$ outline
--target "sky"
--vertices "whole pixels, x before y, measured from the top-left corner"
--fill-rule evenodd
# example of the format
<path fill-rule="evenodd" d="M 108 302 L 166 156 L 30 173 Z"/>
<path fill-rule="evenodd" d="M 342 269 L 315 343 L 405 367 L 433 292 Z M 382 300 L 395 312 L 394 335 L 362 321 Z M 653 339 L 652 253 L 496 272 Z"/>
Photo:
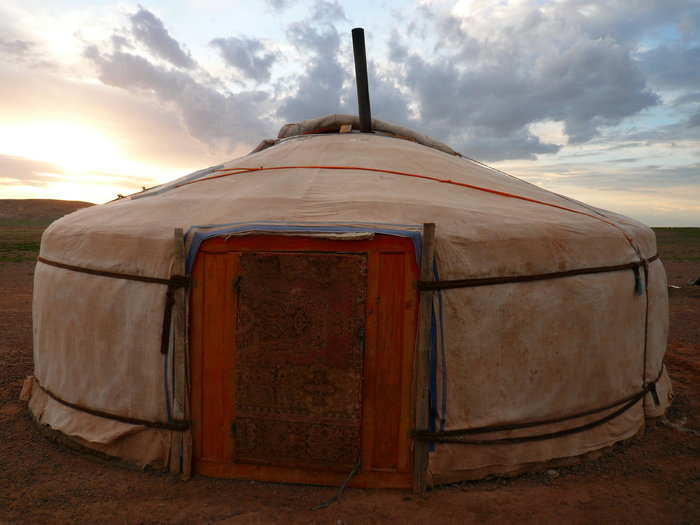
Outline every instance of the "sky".
<path fill-rule="evenodd" d="M 266 138 L 274 137 L 283 124 L 332 113 L 357 113 L 350 29 L 365 27 L 373 117 L 407 126 L 449 144 L 459 152 L 551 190 L 635 218 L 653 226 L 700 226 L 700 0 L 450 0 L 196 0 L 131 2 L 99 0 L 4 0 L 0 5 L 0 198 L 52 198 L 103 202 L 242 155 Z"/>

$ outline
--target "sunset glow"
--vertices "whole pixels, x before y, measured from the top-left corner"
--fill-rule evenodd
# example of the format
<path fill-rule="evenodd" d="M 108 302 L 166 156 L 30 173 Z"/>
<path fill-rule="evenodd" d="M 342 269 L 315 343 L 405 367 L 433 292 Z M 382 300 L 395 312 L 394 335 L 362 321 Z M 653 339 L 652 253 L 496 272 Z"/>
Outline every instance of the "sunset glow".
<path fill-rule="evenodd" d="M 88 125 L 79 123 L 62 121 L 54 122 L 43 122 L 39 121 L 0 127 L 0 142 L 4 153 L 53 163 L 67 173 L 82 174 L 98 168 L 106 170 L 118 169 L 126 164 L 122 153 L 114 141 Z"/>

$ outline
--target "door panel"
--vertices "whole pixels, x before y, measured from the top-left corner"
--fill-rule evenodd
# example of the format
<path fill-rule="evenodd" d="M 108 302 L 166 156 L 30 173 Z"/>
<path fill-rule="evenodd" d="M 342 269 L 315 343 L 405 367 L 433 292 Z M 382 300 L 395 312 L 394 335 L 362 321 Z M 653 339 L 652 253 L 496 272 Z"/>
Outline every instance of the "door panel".
<path fill-rule="evenodd" d="M 373 441 L 372 465 L 378 469 L 397 469 L 399 465 L 399 448 L 396 444 L 400 441 L 400 417 L 386 419 L 386 414 L 394 412 L 401 407 L 401 396 L 407 393 L 401 389 L 402 375 L 402 355 L 393 351 L 403 345 L 403 312 L 405 308 L 405 291 L 403 287 L 395 285 L 395 282 L 404 282 L 405 263 L 403 253 L 383 253 L 379 255 L 381 275 L 393 276 L 391 280 L 387 279 L 380 281 L 379 286 L 378 325 L 382 327 L 382 335 L 377 344 L 375 367 L 376 372 L 372 378 L 376 385 L 377 397 L 375 403 L 377 420 L 374 426 L 382 429 L 375 434 Z"/>
<path fill-rule="evenodd" d="M 202 363 L 202 371 L 206 381 L 206 387 L 202 391 L 201 407 L 203 428 L 201 442 L 202 457 L 211 460 L 221 460 L 229 456 L 230 452 L 229 434 L 226 421 L 230 413 L 228 400 L 231 396 L 230 372 L 231 356 L 217 350 L 229 346 L 233 333 L 233 327 L 223 319 L 220 305 L 231 304 L 233 296 L 230 286 L 221 286 L 221 282 L 231 282 L 236 270 L 238 256 L 234 254 L 225 254 L 217 257 L 208 257 L 204 259 L 204 274 L 217 277 L 203 280 L 203 295 L 207 299 L 204 305 L 203 319 L 217 329 L 203 330 L 203 347 L 206 351 Z"/>
<path fill-rule="evenodd" d="M 235 417 L 234 461 L 348 471 L 359 459 L 360 444 L 362 365 L 362 348 L 367 290 L 367 265 L 365 255 L 356 255 L 252 252 L 240 255 L 237 283 L 237 306 L 234 391 Z"/>

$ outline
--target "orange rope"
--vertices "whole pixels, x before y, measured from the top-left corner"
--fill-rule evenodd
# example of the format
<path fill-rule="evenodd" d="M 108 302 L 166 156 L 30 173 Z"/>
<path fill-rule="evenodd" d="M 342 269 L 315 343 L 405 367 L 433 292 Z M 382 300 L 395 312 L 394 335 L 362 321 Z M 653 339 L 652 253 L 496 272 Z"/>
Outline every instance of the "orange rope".
<path fill-rule="evenodd" d="M 194 183 L 212 180 L 232 175 L 263 171 L 294 169 L 314 169 L 343 170 L 364 171 L 391 174 L 411 177 L 468 188 L 497 195 L 551 207 L 586 216 L 604 222 L 620 231 L 639 255 L 639 251 L 632 239 L 623 229 L 616 224 L 601 217 L 589 213 L 523 196 L 479 186 L 461 182 L 424 175 L 391 170 L 384 169 L 346 166 L 275 166 L 271 167 L 245 168 L 232 168 L 216 170 L 219 174 L 183 183 L 175 187 L 179 187 Z"/>

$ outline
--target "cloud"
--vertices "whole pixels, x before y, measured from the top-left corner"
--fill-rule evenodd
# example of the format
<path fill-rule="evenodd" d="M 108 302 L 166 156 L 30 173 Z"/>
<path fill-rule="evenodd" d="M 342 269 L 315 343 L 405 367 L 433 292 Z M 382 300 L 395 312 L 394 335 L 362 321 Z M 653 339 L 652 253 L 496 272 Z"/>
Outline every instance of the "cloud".
<path fill-rule="evenodd" d="M 277 100 L 277 115 L 287 121 L 297 121 L 333 113 L 349 113 L 357 113 L 356 88 L 349 35 L 343 40 L 334 23 L 347 20 L 345 13 L 337 2 L 320 1 L 315 3 L 310 18 L 289 25 L 287 38 L 308 61 L 304 72 L 293 79 L 294 89 L 293 93 Z M 368 51 L 368 75 L 372 116 L 403 125 L 421 128 L 409 109 L 410 95 L 402 90 L 391 70 L 381 66 L 380 61 L 372 60 L 372 52 Z"/>
<path fill-rule="evenodd" d="M 0 154 L 0 177 L 3 181 L 3 184 L 40 185 L 44 185 L 50 182 L 58 180 L 56 176 L 64 173 L 62 169 L 54 164 L 20 157 Z"/>
<path fill-rule="evenodd" d="M 526 130 L 529 125 L 541 121 L 562 122 L 570 144 L 586 142 L 596 136 L 602 127 L 616 125 L 624 119 L 659 103 L 659 97 L 647 88 L 644 76 L 633 59 L 629 49 L 610 38 L 592 37 L 582 27 L 536 6 L 519 6 L 501 13 L 498 25 L 475 16 L 462 18 L 427 8 L 423 9 L 424 20 L 438 33 L 450 35 L 437 41 L 434 53 L 425 55 L 415 48 L 410 49 L 404 38 L 393 38 L 390 44 L 390 57 L 403 68 L 401 80 L 411 91 L 419 106 L 420 120 L 433 134 L 467 153 L 492 159 L 526 157 L 539 153 L 552 153 L 560 149 L 558 145 L 544 144 Z"/>
<path fill-rule="evenodd" d="M 560 123 L 570 145 L 592 141 L 601 132 L 660 103 L 660 97 L 647 86 L 652 55 L 634 54 L 639 24 L 659 25 L 683 16 L 683 9 L 666 9 L 656 0 L 630 14 L 618 2 L 595 7 L 579 0 L 544 5 L 507 2 L 497 5 L 477 0 L 469 4 L 471 11 L 457 15 L 440 10 L 439 4 L 424 4 L 402 32 L 394 29 L 388 48 L 388 59 L 369 60 L 370 88 L 373 116 L 415 128 L 446 142 L 466 154 L 487 160 L 529 158 L 558 152 L 564 144 L 548 142 L 531 131 L 530 125 L 546 121 Z M 230 93 L 222 80 L 201 70 L 193 71 L 194 61 L 170 35 L 159 18 L 143 8 L 131 16 L 133 37 L 147 46 L 150 52 L 178 67 L 181 71 L 164 68 L 137 54 L 128 39 L 114 40 L 111 54 L 94 48 L 86 54 L 98 67 L 102 82 L 130 90 L 146 90 L 177 109 L 188 132 L 208 144 L 227 144 L 228 148 L 256 133 L 269 135 L 277 121 L 296 121 L 328 113 L 357 111 L 349 38 L 341 37 L 336 25 L 349 21 L 339 1 L 318 0 L 311 5 L 309 18 L 287 25 L 287 40 L 296 50 L 305 66 L 300 73 L 274 78 L 273 69 L 280 57 L 259 39 L 242 36 L 212 39 L 210 43 L 221 55 L 226 64 L 257 84 L 273 82 L 275 92 L 265 89 Z M 409 40 L 408 33 L 427 40 L 423 46 Z M 289 2 L 272 2 L 273 8 L 284 9 Z"/>
<path fill-rule="evenodd" d="M 634 148 L 639 147 L 644 145 L 644 143 L 640 142 L 631 142 L 627 143 L 617 144 L 607 148 L 603 151 L 614 151 L 624 149 Z"/>
<path fill-rule="evenodd" d="M 6 58 L 6 63 L 1 65 L 5 67 L 10 67 L 22 65 L 37 69 L 48 70 L 56 68 L 56 64 L 52 62 L 48 56 L 35 41 L 24 38 L 0 38 L 0 57 Z"/>
<path fill-rule="evenodd" d="M 265 52 L 265 48 L 263 44 L 260 40 L 253 38 L 244 38 L 231 37 L 227 38 L 219 38 L 213 39 L 210 43 L 211 46 L 218 48 L 224 61 L 230 66 L 235 68 L 247 77 L 258 82 L 265 82 L 270 80 L 270 72 L 271 68 L 278 57 L 278 54 L 274 52 Z"/>
<path fill-rule="evenodd" d="M 338 1 L 318 0 L 313 4 L 311 19 L 320 22 L 330 23 L 336 21 L 348 21 L 348 19 L 343 8 Z"/>
<path fill-rule="evenodd" d="M 555 154 L 561 149 L 560 145 L 542 142 L 538 137 L 533 135 L 525 129 L 520 129 L 505 135 L 495 137 L 491 135 L 490 130 L 486 130 L 477 128 L 471 128 L 467 131 L 457 131 L 450 134 L 448 140 L 453 144 L 460 144 L 463 154 L 485 161 L 492 161 L 516 159 L 535 159 L 537 154 Z M 439 137 L 439 130 L 431 128 L 433 134 Z"/>
<path fill-rule="evenodd" d="M 633 141 L 645 141 L 646 145 L 665 143 L 672 144 L 677 142 L 686 141 L 694 142 L 696 147 L 700 146 L 700 127 L 694 126 L 694 119 L 695 115 L 669 124 L 659 125 L 638 130 L 634 129 L 625 134 L 620 133 L 620 138 Z"/>
<path fill-rule="evenodd" d="M 691 93 L 680 96 L 675 99 L 672 104 L 674 106 L 681 106 L 687 104 L 692 104 L 700 102 L 700 92 L 694 92 L 696 93 Z"/>
<path fill-rule="evenodd" d="M 93 186 L 105 186 L 109 187 L 116 186 L 126 189 L 138 189 L 143 182 L 152 183 L 153 180 L 141 178 L 140 180 L 128 175 L 95 170 L 80 174 L 72 173 L 52 163 L 16 156 L 0 154 L 0 183 L 4 186 L 28 186 L 38 188 L 64 183 L 88 183 Z"/>
<path fill-rule="evenodd" d="M 692 32 L 693 26 L 697 27 L 697 22 L 700 16 L 700 10 L 695 0 L 609 0 L 605 2 L 590 2 L 590 0 L 567 0 L 547 5 L 547 10 L 557 17 L 566 19 L 578 25 L 594 38 L 614 37 L 620 43 L 634 45 L 643 39 L 674 27 L 682 31 L 683 27 Z"/>
<path fill-rule="evenodd" d="M 696 89 L 700 82 L 700 45 L 689 47 L 680 42 L 675 44 L 663 44 L 639 55 L 641 65 L 651 82 L 662 88 L 673 88 Z"/>
<path fill-rule="evenodd" d="M 92 43 L 85 48 L 84 55 L 97 69 L 98 77 L 103 84 L 123 89 L 135 94 L 147 94 L 176 111 L 182 124 L 190 135 L 215 150 L 227 153 L 256 144 L 262 136 L 270 136 L 274 130 L 271 119 L 267 115 L 270 111 L 271 96 L 268 92 L 260 90 L 232 92 L 226 89 L 222 80 L 197 67 L 195 62 L 169 34 L 160 19 L 141 7 L 137 13 L 131 16 L 133 37 L 146 45 L 151 53 L 177 67 L 169 67 L 155 63 L 135 51 L 128 34 L 114 34 L 110 41 L 111 51 Z M 247 64 L 255 75 L 266 75 L 267 57 L 256 57 L 254 52 L 253 57 L 260 60 Z M 218 39 L 225 49 L 230 50 L 229 41 Z M 246 43 L 249 51 L 256 51 L 255 44 Z"/>
<path fill-rule="evenodd" d="M 136 39 L 143 44 L 156 56 L 167 61 L 178 68 L 191 69 L 196 65 L 189 53 L 185 52 L 177 41 L 171 37 L 169 33 L 165 28 L 161 20 L 149 11 L 140 6 L 138 11 L 130 16 L 131 26 L 131 32 Z"/>
<path fill-rule="evenodd" d="M 296 89 L 295 93 L 280 100 L 276 114 L 287 121 L 296 121 L 341 111 L 343 86 L 350 77 L 339 61 L 340 45 L 340 36 L 334 25 L 327 21 L 320 23 L 314 18 L 291 24 L 287 32 L 288 39 L 302 54 L 308 57 L 307 65 L 303 73 L 296 78 Z"/>
<path fill-rule="evenodd" d="M 296 0 L 265 0 L 272 9 L 280 11 L 284 10 L 291 6 Z"/>
<path fill-rule="evenodd" d="M 21 56 L 27 54 L 32 50 L 33 46 L 33 42 L 18 39 L 14 40 L 10 40 L 0 39 L 0 52 L 10 55 L 17 55 Z"/>
<path fill-rule="evenodd" d="M 700 110 L 697 111 L 697 112 L 690 117 L 689 117 L 687 125 L 691 128 L 698 127 L 700 127 Z"/>
<path fill-rule="evenodd" d="M 700 184 L 700 163 L 693 163 L 674 167 L 650 165 L 632 168 L 611 169 L 607 163 L 599 163 L 595 165 L 569 165 L 570 175 L 564 174 L 558 179 L 562 183 L 567 181 L 581 187 L 602 190 L 646 191 L 661 187 L 665 188 L 674 187 L 686 187 Z M 624 162 L 631 159 L 620 159 Z"/>
<path fill-rule="evenodd" d="M 114 142 L 116 146 L 126 157 L 151 166 L 158 166 L 162 172 L 188 170 L 221 161 L 221 157 L 212 154 L 206 145 L 192 137 L 184 128 L 177 108 L 157 102 L 151 94 L 121 89 L 96 82 L 85 82 L 60 76 L 56 72 L 17 67 L 3 68 L 0 64 L 0 111 L 7 126 L 12 122 L 25 122 L 41 124 L 45 122 L 68 122 L 94 130 Z M 23 154 L 5 150 L 5 153 Z"/>
<path fill-rule="evenodd" d="M 418 122 L 410 108 L 411 98 L 409 93 L 402 91 L 401 86 L 396 83 L 396 78 L 391 71 L 387 71 L 380 67 L 376 61 L 368 59 L 368 78 L 371 110 L 373 118 L 379 118 L 389 122 L 420 130 L 423 124 Z M 356 84 L 353 76 L 351 81 L 347 85 L 343 95 L 344 105 L 344 111 L 353 114 L 357 112 L 357 105 Z"/>
<path fill-rule="evenodd" d="M 264 91 L 221 92 L 214 86 L 199 80 L 185 72 L 166 68 L 155 65 L 143 57 L 122 51 L 102 52 L 93 45 L 86 48 L 85 57 L 92 61 L 97 68 L 100 80 L 105 84 L 133 91 L 151 93 L 162 102 L 170 104 L 178 111 L 184 125 L 192 136 L 213 147 L 231 150 L 241 143 L 251 145 L 258 141 L 260 136 L 268 136 L 271 132 L 269 123 L 264 116 L 265 108 L 269 95 Z"/>

